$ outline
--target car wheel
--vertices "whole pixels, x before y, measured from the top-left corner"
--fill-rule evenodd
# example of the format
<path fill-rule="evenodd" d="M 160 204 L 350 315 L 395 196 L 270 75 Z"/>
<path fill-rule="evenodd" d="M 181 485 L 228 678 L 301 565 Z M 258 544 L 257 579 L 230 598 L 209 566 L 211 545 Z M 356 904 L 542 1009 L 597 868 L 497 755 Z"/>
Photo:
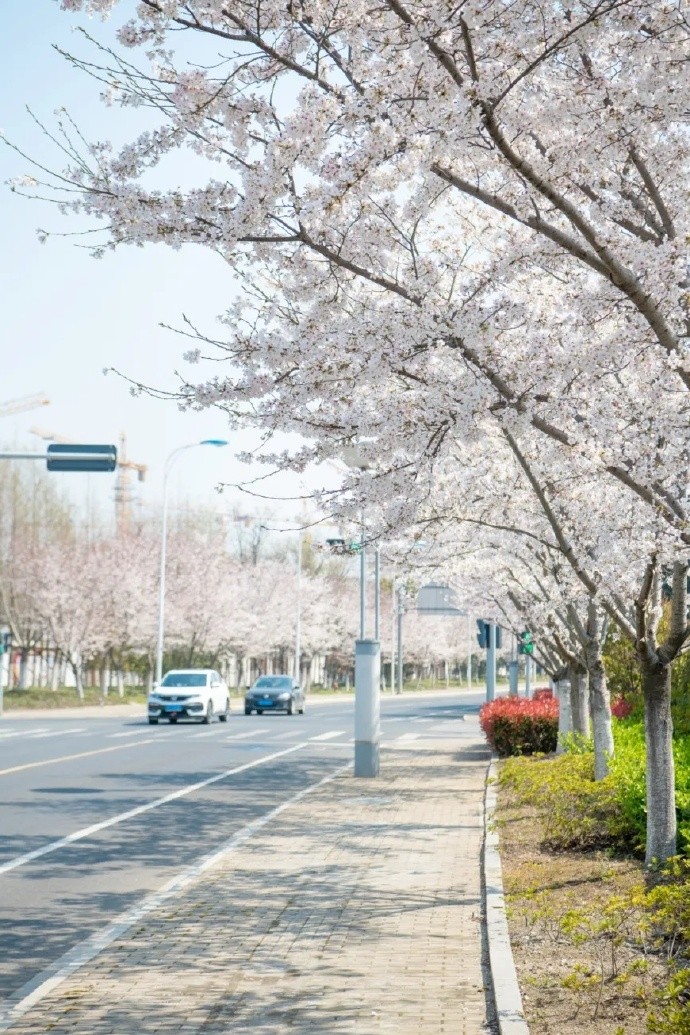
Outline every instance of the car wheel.
<path fill-rule="evenodd" d="M 169 718 L 169 723 L 172 724 L 176 724 L 177 722 L 177 717 L 171 715 Z"/>
<path fill-rule="evenodd" d="M 288 715 L 292 715 L 293 713 L 293 702 L 291 699 L 286 708 L 286 714 Z"/>
<path fill-rule="evenodd" d="M 299 709 L 298 711 L 300 715 L 303 715 L 305 711 L 305 707 L 303 702 L 302 705 Z"/>
<path fill-rule="evenodd" d="M 154 718 L 149 718 L 147 722 L 151 725 L 157 725 L 158 723 L 158 719 Z"/>
<path fill-rule="evenodd" d="M 244 712 L 245 715 L 251 715 L 252 713 L 252 709 L 245 707 Z"/>
<path fill-rule="evenodd" d="M 227 698 L 224 712 L 219 715 L 219 722 L 226 722 L 230 713 L 230 702 Z"/>
<path fill-rule="evenodd" d="M 263 710 L 257 708 L 256 713 L 257 711 L 257 715 L 261 715 L 263 714 Z"/>
<path fill-rule="evenodd" d="M 211 701 L 208 701 L 207 707 L 205 715 L 203 721 L 204 724 L 211 724 L 213 720 L 213 706 Z"/>

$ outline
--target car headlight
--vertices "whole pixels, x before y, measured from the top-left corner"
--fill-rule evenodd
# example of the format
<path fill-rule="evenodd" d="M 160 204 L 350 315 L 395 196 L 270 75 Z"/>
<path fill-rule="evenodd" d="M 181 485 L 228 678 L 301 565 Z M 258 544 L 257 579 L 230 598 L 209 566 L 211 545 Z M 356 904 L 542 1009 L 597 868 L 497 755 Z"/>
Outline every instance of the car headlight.
<path fill-rule="evenodd" d="M 279 700 L 288 700 L 291 696 L 289 692 L 284 692 L 279 695 Z"/>

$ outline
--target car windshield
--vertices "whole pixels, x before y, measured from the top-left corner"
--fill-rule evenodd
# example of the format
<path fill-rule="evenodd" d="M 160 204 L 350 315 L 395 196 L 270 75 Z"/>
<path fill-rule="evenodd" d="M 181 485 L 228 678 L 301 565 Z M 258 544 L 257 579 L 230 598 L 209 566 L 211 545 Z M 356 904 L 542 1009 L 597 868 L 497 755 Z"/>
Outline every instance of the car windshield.
<path fill-rule="evenodd" d="M 284 676 L 267 676 L 259 678 L 255 684 L 255 689 L 290 689 L 292 682 L 290 677 Z"/>
<path fill-rule="evenodd" d="M 199 687 L 206 686 L 207 680 L 206 674 L 202 673 L 169 673 L 162 679 L 161 687 Z"/>

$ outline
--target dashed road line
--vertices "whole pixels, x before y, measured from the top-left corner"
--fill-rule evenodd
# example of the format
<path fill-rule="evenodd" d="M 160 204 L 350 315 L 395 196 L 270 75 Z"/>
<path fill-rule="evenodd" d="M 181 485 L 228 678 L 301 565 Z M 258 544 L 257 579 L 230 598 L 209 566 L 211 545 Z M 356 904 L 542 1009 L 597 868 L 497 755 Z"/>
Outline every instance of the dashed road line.
<path fill-rule="evenodd" d="M 31 736 L 30 739 L 44 739 L 54 737 L 58 737 L 73 734 L 78 734 L 87 732 L 86 728 L 75 728 L 63 730 L 55 730 L 37 733 Z"/>
<path fill-rule="evenodd" d="M 23 737 L 45 732 L 47 728 L 38 728 L 33 730 L 2 731 L 0 731 L 0 741 L 7 739 L 25 736 Z"/>

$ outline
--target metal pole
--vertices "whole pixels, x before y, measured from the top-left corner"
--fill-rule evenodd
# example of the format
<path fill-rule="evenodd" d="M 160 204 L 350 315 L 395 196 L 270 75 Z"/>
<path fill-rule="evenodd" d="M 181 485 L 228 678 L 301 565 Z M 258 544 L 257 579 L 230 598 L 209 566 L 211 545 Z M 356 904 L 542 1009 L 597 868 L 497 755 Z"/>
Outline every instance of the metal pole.
<path fill-rule="evenodd" d="M 489 625 L 489 643 L 487 653 L 486 692 L 486 697 L 487 701 L 493 701 L 495 698 L 496 676 L 496 626 L 492 621 Z"/>
<path fill-rule="evenodd" d="M 403 617 L 402 594 L 402 587 L 398 587 L 397 625 L 397 693 L 402 695 L 403 689 Z"/>
<path fill-rule="evenodd" d="M 374 640 L 379 641 L 380 637 L 380 548 L 377 544 L 375 551 L 375 612 L 374 635 Z"/>
<path fill-rule="evenodd" d="M 467 687 L 471 692 L 472 686 L 472 616 L 468 611 L 467 618 Z"/>
<path fill-rule="evenodd" d="M 21 452 L 0 452 L 0 460 L 19 460 L 23 459 L 30 460 L 40 460 L 47 461 L 49 455 L 45 452 L 41 453 Z"/>
<path fill-rule="evenodd" d="M 162 526 L 160 560 L 157 641 L 155 675 L 155 682 L 159 684 L 162 680 L 163 655 L 164 627 L 165 583 L 167 531 L 168 481 L 169 470 L 173 454 L 168 459 L 165 470 L 164 479 Z"/>
<path fill-rule="evenodd" d="M 359 639 L 364 641 L 365 635 L 366 613 L 366 552 L 364 542 L 364 527 L 362 523 L 360 559 L 360 622 Z"/>
<path fill-rule="evenodd" d="M 300 530 L 298 538 L 297 579 L 296 625 L 295 644 L 295 681 L 301 684 L 301 644 L 300 640 L 301 632 L 301 585 L 302 563 L 302 533 Z"/>
<path fill-rule="evenodd" d="M 532 659 L 529 655 L 525 655 L 525 694 L 526 698 L 530 699 L 532 695 L 531 680 L 532 673 L 531 670 Z"/>
<path fill-rule="evenodd" d="M 390 690 L 392 694 L 395 690 L 395 670 L 396 648 L 396 622 L 397 618 L 396 609 L 396 583 L 394 577 L 392 583 L 391 629 L 391 650 L 390 673 Z"/>

